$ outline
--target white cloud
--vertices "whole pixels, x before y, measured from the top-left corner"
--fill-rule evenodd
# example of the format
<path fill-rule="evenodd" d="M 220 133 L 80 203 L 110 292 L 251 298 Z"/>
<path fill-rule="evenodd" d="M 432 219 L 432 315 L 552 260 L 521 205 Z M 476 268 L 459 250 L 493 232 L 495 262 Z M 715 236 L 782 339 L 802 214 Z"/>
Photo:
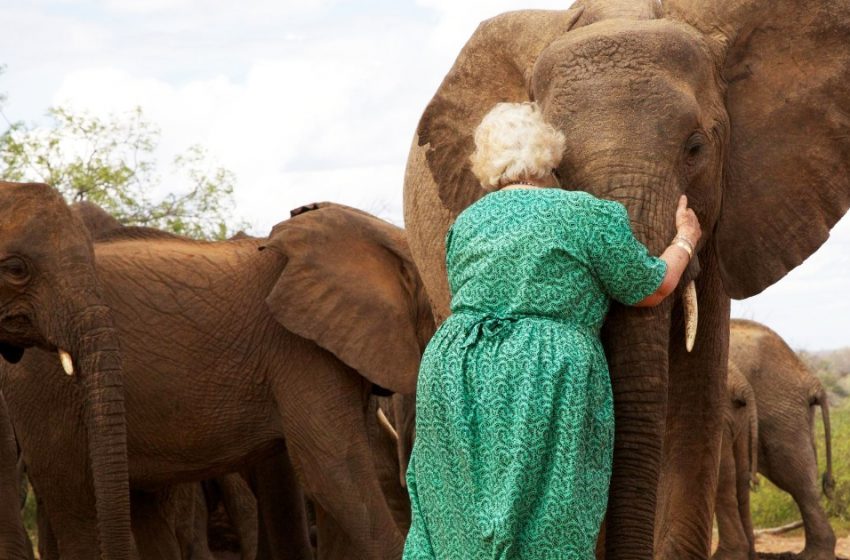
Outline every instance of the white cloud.
<path fill-rule="evenodd" d="M 418 116 L 429 96 L 419 82 L 434 79 L 423 73 L 410 72 L 421 55 L 412 39 L 425 33 L 416 21 L 402 28 L 384 30 L 378 42 L 369 29 L 344 36 L 302 41 L 283 57 L 251 59 L 241 79 L 219 75 L 177 84 L 155 77 L 139 75 L 115 66 L 90 67 L 68 72 L 50 101 L 99 114 L 125 111 L 139 104 L 150 118 L 162 128 L 161 158 L 166 161 L 193 143 L 202 143 L 220 162 L 237 173 L 239 210 L 262 231 L 286 216 L 290 208 L 319 198 L 337 200 L 359 206 L 383 209 L 385 216 L 401 222 L 401 196 L 404 161 Z"/>
<path fill-rule="evenodd" d="M 555 0 L 530 0 L 526 2 L 518 2 L 514 0 L 416 0 L 417 4 L 435 11 L 438 15 L 438 20 L 433 31 L 429 47 L 438 52 L 456 54 L 469 38 L 480 22 L 504 12 L 522 9 L 542 9 L 563 10 L 569 8 L 572 2 L 566 2 Z"/>

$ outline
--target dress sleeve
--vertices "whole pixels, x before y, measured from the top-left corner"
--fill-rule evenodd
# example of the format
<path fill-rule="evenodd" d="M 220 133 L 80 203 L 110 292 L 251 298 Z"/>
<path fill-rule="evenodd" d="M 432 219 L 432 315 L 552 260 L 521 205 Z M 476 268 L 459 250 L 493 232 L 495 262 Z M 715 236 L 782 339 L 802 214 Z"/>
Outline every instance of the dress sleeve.
<path fill-rule="evenodd" d="M 666 262 L 659 258 L 650 255 L 644 245 L 634 237 L 625 207 L 621 203 L 601 200 L 599 213 L 591 228 L 589 255 L 594 273 L 609 296 L 626 305 L 634 305 L 656 291 L 664 279 L 667 268 Z"/>

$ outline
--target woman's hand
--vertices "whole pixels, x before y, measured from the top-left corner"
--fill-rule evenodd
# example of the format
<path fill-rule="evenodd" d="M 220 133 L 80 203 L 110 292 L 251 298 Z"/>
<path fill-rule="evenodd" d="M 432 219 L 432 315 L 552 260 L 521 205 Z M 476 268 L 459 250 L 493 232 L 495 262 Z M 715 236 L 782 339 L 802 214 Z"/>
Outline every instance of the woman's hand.
<path fill-rule="evenodd" d="M 681 195 L 676 212 L 676 219 L 677 237 L 682 237 L 691 243 L 694 248 L 697 244 L 701 236 L 701 229 L 698 218 L 692 209 L 688 208 L 686 195 Z"/>
<path fill-rule="evenodd" d="M 691 247 L 687 249 L 682 245 L 682 241 L 673 241 L 660 257 L 667 265 L 666 274 L 656 292 L 648 296 L 635 305 L 639 307 L 651 307 L 659 304 L 674 291 L 689 263 L 701 235 L 701 228 L 697 216 L 687 205 L 687 196 L 681 195 L 676 212 L 677 238 L 684 239 Z"/>

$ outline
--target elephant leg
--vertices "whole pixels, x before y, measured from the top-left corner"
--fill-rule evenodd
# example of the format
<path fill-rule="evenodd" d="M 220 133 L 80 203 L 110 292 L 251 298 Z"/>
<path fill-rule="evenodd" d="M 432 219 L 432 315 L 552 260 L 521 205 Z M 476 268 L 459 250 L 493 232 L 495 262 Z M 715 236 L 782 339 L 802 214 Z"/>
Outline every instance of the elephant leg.
<path fill-rule="evenodd" d="M 796 503 L 804 523 L 805 539 L 805 547 L 798 557 L 802 560 L 835 560 L 835 551 L 836 539 L 827 516 L 820 503 L 820 488 L 818 482 L 816 463 L 814 457 L 802 461 L 800 457 L 779 457 L 771 456 L 769 461 L 772 467 L 771 472 L 765 474 L 777 487 L 790 494 Z M 793 448 L 801 453 L 811 454 L 810 445 L 801 445 Z"/>
<path fill-rule="evenodd" d="M 99 549 L 97 515 L 87 447 L 88 437 L 83 419 L 83 408 L 79 385 L 69 378 L 59 383 L 46 382 L 42 383 L 11 382 L 5 396 L 11 418 L 24 455 L 28 478 L 36 496 L 39 521 L 39 554 L 41 558 L 69 560 L 92 560 L 92 552 Z M 34 402 L 50 403 L 33 409 Z"/>
<path fill-rule="evenodd" d="M 743 525 L 740 513 L 737 480 L 737 471 L 740 466 L 748 473 L 745 465 L 736 465 L 736 457 L 734 451 L 735 443 L 728 427 L 723 434 L 720 468 L 717 491 L 716 508 L 716 514 L 719 538 L 718 548 L 712 557 L 715 560 L 749 560 L 749 546 L 750 542 Z"/>
<path fill-rule="evenodd" d="M 699 308 L 699 330 L 692 353 L 685 350 L 683 313 L 681 301 L 674 307 L 670 339 L 668 401 L 661 477 L 659 482 L 655 529 L 655 557 L 661 560 L 705 560 L 710 556 L 711 538 L 723 426 L 723 409 L 727 398 L 726 379 L 729 332 L 730 299 L 724 293 L 711 247 L 707 247 L 701 260 L 702 272 L 697 281 Z"/>
<path fill-rule="evenodd" d="M 214 557 L 209 547 L 207 530 L 208 526 L 208 512 L 205 497 L 200 483 L 193 485 L 191 499 L 193 506 L 188 512 L 190 528 L 185 525 L 178 524 L 178 538 L 184 551 L 184 560 L 213 560 Z"/>
<path fill-rule="evenodd" d="M 23 524 L 20 507 L 20 493 L 17 463 L 17 446 L 11 423 L 2 393 L 0 393 L 0 558 L 7 558 L 11 560 L 26 560 L 32 554 L 27 554 L 28 539 Z"/>
<path fill-rule="evenodd" d="M 43 484 L 44 480 L 39 461 L 30 461 L 27 457 L 31 483 L 37 498 L 37 504 L 39 535 L 39 554 L 42 559 L 81 560 L 91 560 L 93 550 L 97 550 L 98 538 L 94 498 L 90 483 L 85 476 L 85 462 L 81 463 L 78 470 L 74 461 L 69 458 L 67 472 L 59 482 L 47 475 L 47 484 Z M 56 450 L 56 456 L 63 456 Z"/>
<path fill-rule="evenodd" d="M 223 503 L 229 517 L 239 536 L 241 556 L 243 560 L 254 560 L 257 556 L 258 522 L 257 502 L 249 485 L 239 474 L 231 473 L 217 479 Z"/>
<path fill-rule="evenodd" d="M 158 492 L 145 492 L 135 491 L 131 493 L 131 514 L 133 534 L 142 560 L 181 560 L 182 556 L 181 548 L 177 537 L 175 512 L 182 493 L 172 487 Z"/>
<path fill-rule="evenodd" d="M 750 485 L 752 481 L 752 463 L 751 450 L 748 434 L 742 432 L 735 440 L 734 444 L 736 472 L 736 479 L 738 511 L 742 529 L 746 537 L 749 560 L 757 560 L 758 556 L 755 547 L 755 537 L 750 504 Z"/>
<path fill-rule="evenodd" d="M 321 506 L 316 506 L 316 526 L 318 535 L 316 560 L 356 560 L 361 557 L 351 551 L 353 551 L 352 542 L 345 533 L 335 521 Z"/>
<path fill-rule="evenodd" d="M 36 510 L 38 537 L 38 551 L 40 560 L 59 560 L 58 546 L 55 535 L 46 514 L 44 504 L 36 494 Z"/>
<path fill-rule="evenodd" d="M 310 544 L 303 492 L 291 462 L 285 451 L 254 464 L 247 472 L 247 478 L 257 500 L 257 560 L 311 560 L 314 555 Z"/>
<path fill-rule="evenodd" d="M 288 450 L 300 479 L 311 499 L 327 513 L 352 541 L 352 553 L 364 559 L 387 560 L 401 557 L 404 543 L 404 537 L 395 522 L 383 496 L 371 452 L 367 422 L 371 384 L 327 352 L 320 351 L 310 343 L 303 348 L 304 354 L 288 360 L 299 368 L 285 376 L 275 388 L 275 396 L 280 408 Z"/>
<path fill-rule="evenodd" d="M 396 523 L 403 534 L 407 534 L 411 521 L 411 514 L 410 501 L 406 489 L 401 486 L 400 478 L 399 447 L 398 435 L 392 436 L 387 429 L 382 428 L 377 420 L 373 422 L 368 422 L 369 416 L 376 419 L 379 407 L 378 398 L 374 397 L 370 399 L 370 404 L 367 416 L 367 424 L 376 469 L 384 497 Z"/>

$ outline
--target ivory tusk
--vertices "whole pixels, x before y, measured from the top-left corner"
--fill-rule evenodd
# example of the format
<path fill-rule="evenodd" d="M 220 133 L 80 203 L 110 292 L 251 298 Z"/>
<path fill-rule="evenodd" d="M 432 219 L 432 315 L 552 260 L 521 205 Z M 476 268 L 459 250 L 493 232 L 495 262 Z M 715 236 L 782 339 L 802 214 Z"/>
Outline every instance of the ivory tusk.
<path fill-rule="evenodd" d="M 381 427 L 392 437 L 397 444 L 399 440 L 399 437 L 397 432 L 389 421 L 382 409 L 378 408 L 377 413 L 378 422 Z"/>
<path fill-rule="evenodd" d="M 63 369 L 66 374 L 70 376 L 74 375 L 74 370 L 73 361 L 71 356 L 66 350 L 59 349 L 58 352 L 60 361 L 62 365 Z"/>
<path fill-rule="evenodd" d="M 694 346 L 697 333 L 698 323 L 698 302 L 696 289 L 694 281 L 691 281 L 684 290 L 683 298 L 685 317 L 685 334 L 686 338 L 685 342 L 687 351 L 691 352 Z"/>

